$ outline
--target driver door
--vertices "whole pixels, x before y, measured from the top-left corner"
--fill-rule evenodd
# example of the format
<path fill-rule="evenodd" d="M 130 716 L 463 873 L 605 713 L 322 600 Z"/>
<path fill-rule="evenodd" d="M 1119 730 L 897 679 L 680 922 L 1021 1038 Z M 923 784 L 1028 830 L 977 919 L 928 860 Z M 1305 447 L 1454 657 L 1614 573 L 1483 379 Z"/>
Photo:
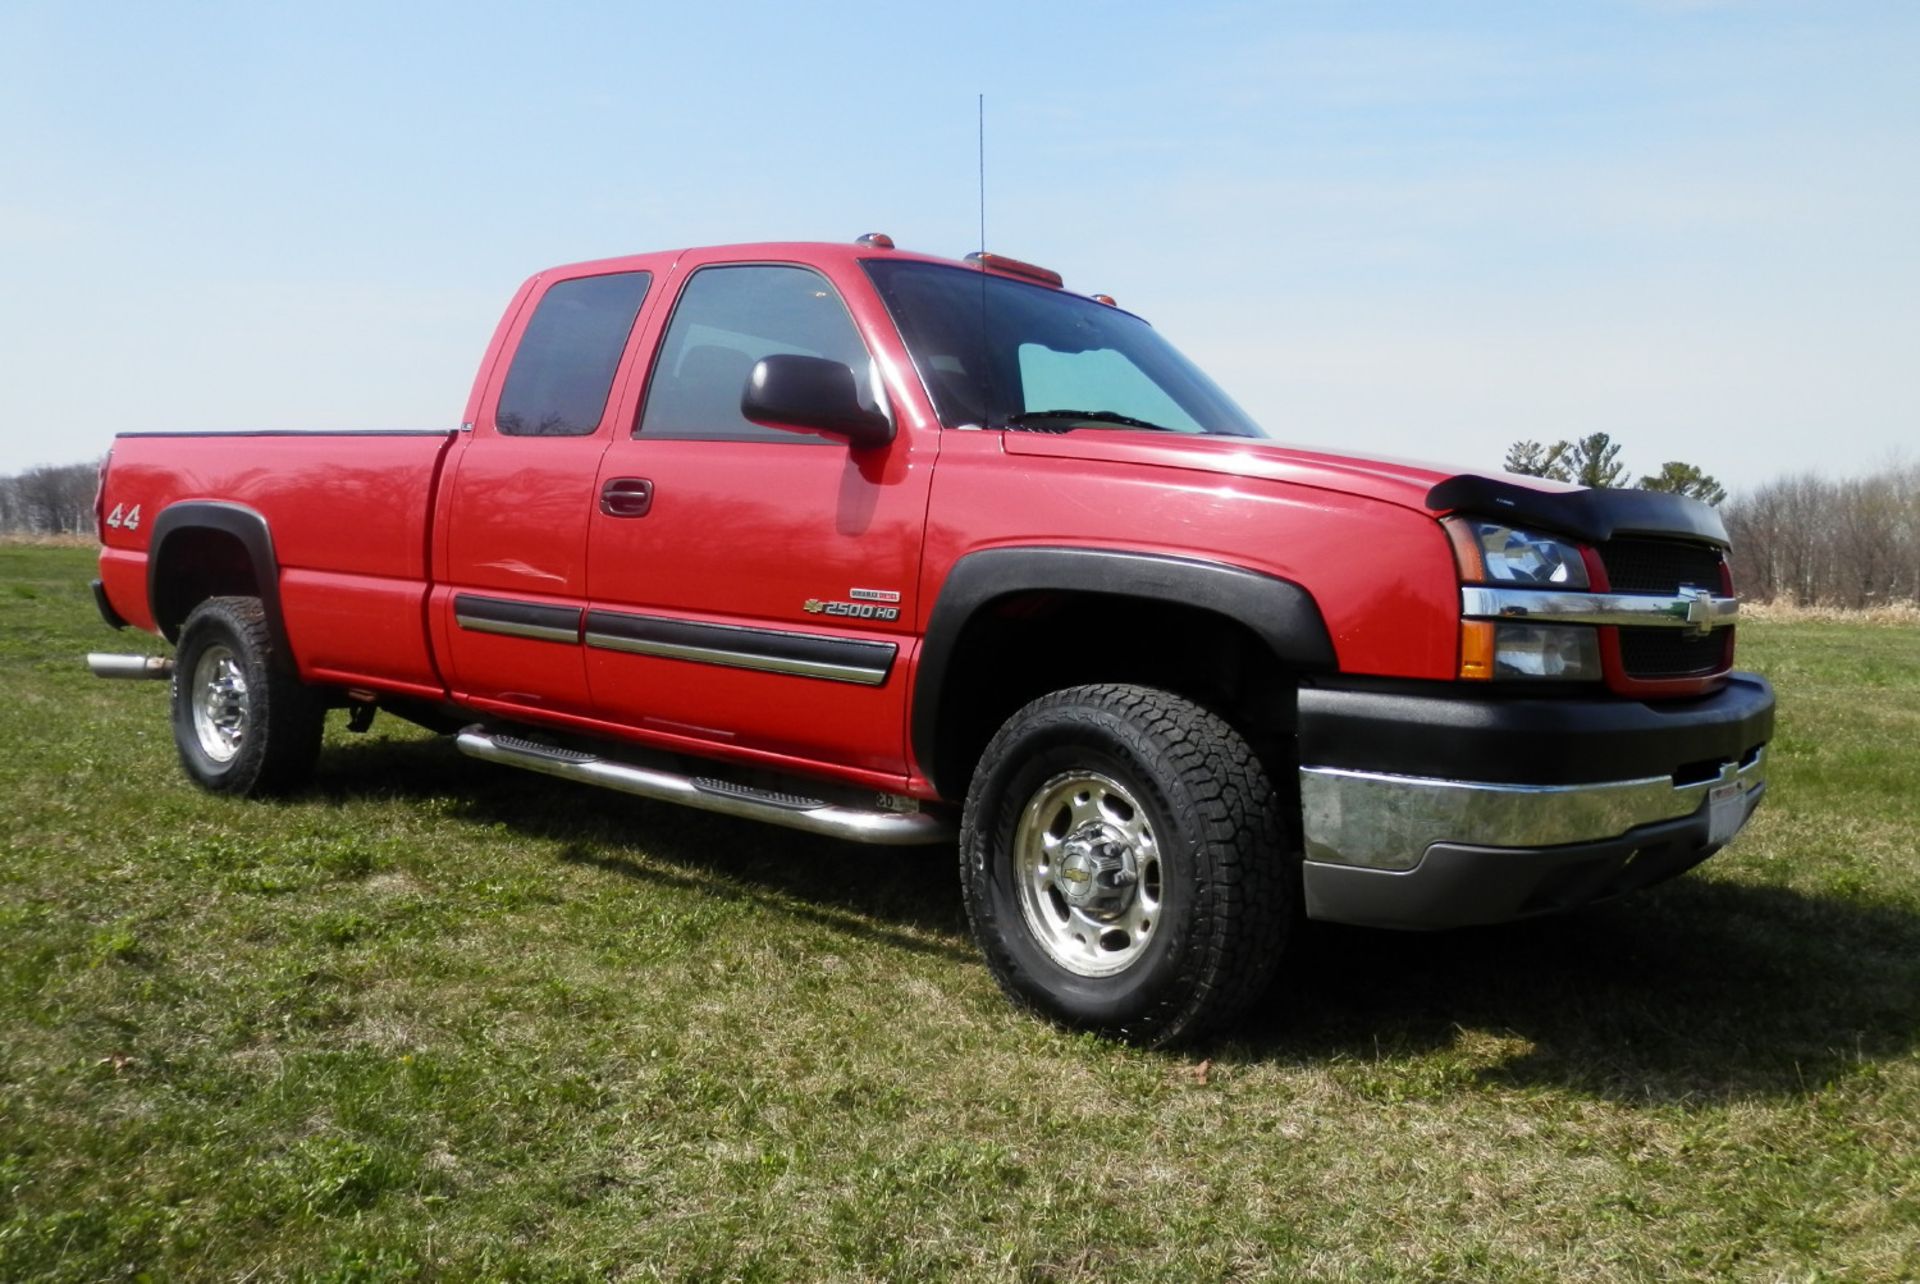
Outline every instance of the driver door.
<path fill-rule="evenodd" d="M 905 662 L 913 637 L 917 574 L 934 449 L 901 432 L 886 446 L 855 451 L 843 440 L 752 424 L 739 411 L 748 375 L 761 357 L 790 352 L 845 362 L 863 389 L 877 388 L 871 354 L 836 285 L 818 270 L 793 264 L 714 261 L 697 255 L 682 260 L 669 284 L 677 296 L 659 333 L 635 428 L 614 440 L 602 460 L 589 539 L 589 606 L 585 631 L 588 682 L 600 716 L 706 752 L 717 749 L 787 767 L 826 761 L 895 777 L 905 772 Z"/>

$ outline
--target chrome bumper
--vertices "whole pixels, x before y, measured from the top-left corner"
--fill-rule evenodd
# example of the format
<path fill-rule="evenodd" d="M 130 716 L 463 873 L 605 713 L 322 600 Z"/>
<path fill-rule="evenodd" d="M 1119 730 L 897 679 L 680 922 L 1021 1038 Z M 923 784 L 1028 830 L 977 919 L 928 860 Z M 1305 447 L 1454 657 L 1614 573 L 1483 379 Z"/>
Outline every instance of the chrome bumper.
<path fill-rule="evenodd" d="M 1671 775 L 1576 785 L 1531 786 L 1392 775 L 1306 766 L 1299 773 L 1307 862 L 1388 871 L 1412 870 L 1438 843 L 1524 850 L 1614 839 L 1640 826 L 1692 816 L 1710 802 L 1711 842 L 1716 847 L 1731 838 L 1745 820 L 1765 783 L 1766 750 L 1762 746 L 1741 763 L 1726 763 L 1716 778 L 1676 785 Z"/>

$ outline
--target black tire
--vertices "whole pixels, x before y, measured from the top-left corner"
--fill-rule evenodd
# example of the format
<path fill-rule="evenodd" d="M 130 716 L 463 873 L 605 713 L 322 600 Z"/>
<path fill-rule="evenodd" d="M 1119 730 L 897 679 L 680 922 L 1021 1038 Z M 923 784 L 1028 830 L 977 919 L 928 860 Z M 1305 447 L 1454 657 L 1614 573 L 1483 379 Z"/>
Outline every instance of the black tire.
<path fill-rule="evenodd" d="M 1224 719 L 1178 696 L 1137 685 L 1093 685 L 1054 692 L 1025 706 L 1004 724 L 983 752 L 966 799 L 960 841 L 963 891 L 974 936 L 1000 986 L 1016 1001 L 1061 1024 L 1155 1047 L 1189 1041 L 1235 1018 L 1267 990 L 1289 936 L 1297 895 L 1276 793 L 1256 753 Z"/>
<path fill-rule="evenodd" d="M 171 686 L 172 728 L 182 766 L 191 780 L 211 792 L 248 796 L 280 793 L 296 787 L 310 778 L 320 744 L 326 705 L 317 692 L 299 681 L 288 658 L 278 655 L 261 601 L 251 597 L 214 597 L 193 609 L 181 631 Z"/>

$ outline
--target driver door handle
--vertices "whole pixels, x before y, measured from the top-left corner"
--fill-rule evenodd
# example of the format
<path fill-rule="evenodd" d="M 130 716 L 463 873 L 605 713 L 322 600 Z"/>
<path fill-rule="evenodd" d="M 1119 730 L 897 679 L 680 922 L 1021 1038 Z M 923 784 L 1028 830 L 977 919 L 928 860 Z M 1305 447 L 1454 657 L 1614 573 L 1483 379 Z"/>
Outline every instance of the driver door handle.
<path fill-rule="evenodd" d="M 602 513 L 609 516 L 626 518 L 643 517 L 649 512 L 653 495 L 653 482 L 643 478 L 613 478 L 604 483 L 600 496 L 599 506 Z"/>

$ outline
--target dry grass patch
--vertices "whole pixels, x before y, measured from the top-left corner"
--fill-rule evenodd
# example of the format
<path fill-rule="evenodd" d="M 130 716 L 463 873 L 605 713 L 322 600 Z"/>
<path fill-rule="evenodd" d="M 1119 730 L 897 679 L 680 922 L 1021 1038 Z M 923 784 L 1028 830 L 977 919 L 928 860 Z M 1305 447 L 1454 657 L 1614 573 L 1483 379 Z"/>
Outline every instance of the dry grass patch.
<path fill-rule="evenodd" d="M 1814 604 L 1801 604 L 1787 598 L 1770 602 L 1743 602 L 1740 607 L 1741 618 L 1768 623 L 1823 623 L 1872 626 L 1920 626 L 1920 602 L 1894 602 L 1863 608 L 1852 608 Z"/>

